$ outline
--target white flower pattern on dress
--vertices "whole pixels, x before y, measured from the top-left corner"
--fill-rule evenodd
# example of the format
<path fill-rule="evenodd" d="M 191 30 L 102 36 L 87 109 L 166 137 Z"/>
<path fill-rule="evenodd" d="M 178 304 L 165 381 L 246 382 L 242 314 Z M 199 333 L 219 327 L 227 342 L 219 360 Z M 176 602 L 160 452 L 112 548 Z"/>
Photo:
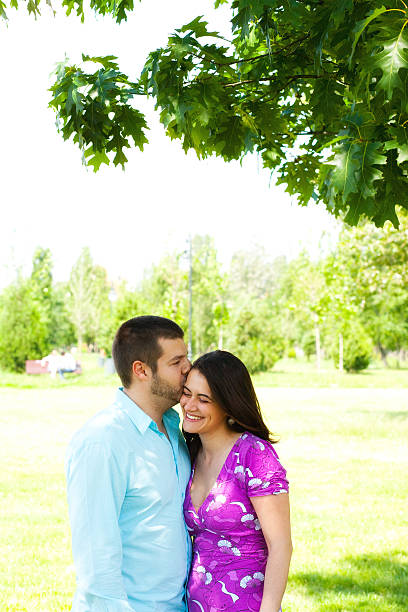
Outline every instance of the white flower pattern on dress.
<path fill-rule="evenodd" d="M 204 566 L 199 566 L 194 570 L 198 573 L 202 575 L 202 579 L 205 585 L 207 585 L 211 583 L 212 579 L 212 574 L 209 572 L 207 572 Z"/>
<path fill-rule="evenodd" d="M 252 575 L 248 575 L 243 578 L 240 582 L 240 587 L 246 589 L 247 587 L 250 588 L 257 587 L 260 582 L 264 582 L 264 574 L 260 572 L 256 572 Z"/>
<path fill-rule="evenodd" d="M 232 554 L 236 556 L 240 556 L 241 554 L 240 550 L 236 547 L 233 547 L 231 542 L 227 540 L 223 539 L 225 540 L 219 540 L 218 542 L 218 546 L 221 551 L 225 553 Z"/>

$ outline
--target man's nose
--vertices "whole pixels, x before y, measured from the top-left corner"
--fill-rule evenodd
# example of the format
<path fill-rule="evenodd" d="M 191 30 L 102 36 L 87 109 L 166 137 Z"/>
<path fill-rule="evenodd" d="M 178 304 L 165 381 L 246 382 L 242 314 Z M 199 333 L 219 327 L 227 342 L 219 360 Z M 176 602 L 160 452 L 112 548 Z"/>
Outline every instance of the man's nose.
<path fill-rule="evenodd" d="M 182 372 L 184 375 L 188 373 L 190 371 L 191 367 L 191 362 L 187 359 L 186 358 L 185 363 Z"/>

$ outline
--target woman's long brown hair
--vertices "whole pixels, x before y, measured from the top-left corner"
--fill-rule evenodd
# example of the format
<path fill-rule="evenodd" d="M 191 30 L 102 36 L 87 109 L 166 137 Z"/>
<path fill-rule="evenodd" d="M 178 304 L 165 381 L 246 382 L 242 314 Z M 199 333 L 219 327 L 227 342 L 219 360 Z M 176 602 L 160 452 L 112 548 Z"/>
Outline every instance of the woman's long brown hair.
<path fill-rule="evenodd" d="M 217 350 L 203 355 L 193 363 L 192 368 L 198 370 L 205 378 L 211 391 L 214 401 L 225 411 L 226 415 L 234 420 L 234 424 L 230 425 L 231 430 L 241 433 L 248 431 L 262 439 L 274 443 L 279 439 L 270 432 L 263 419 L 259 403 L 248 370 L 241 360 L 229 352 Z M 183 430 L 192 461 L 194 461 L 201 446 L 201 441 L 198 434 L 191 434 Z"/>

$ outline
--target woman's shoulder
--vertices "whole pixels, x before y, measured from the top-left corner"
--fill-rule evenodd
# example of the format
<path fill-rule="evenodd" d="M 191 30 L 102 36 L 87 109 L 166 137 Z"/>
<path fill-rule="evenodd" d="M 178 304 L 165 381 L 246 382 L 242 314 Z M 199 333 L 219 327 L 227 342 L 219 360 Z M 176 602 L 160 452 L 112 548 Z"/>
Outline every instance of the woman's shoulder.
<path fill-rule="evenodd" d="M 272 452 L 272 454 L 277 455 L 272 443 L 268 440 L 263 439 L 256 435 L 250 432 L 246 431 L 241 436 L 241 446 L 243 450 L 253 450 L 260 453 L 264 452 L 268 453 Z"/>
<path fill-rule="evenodd" d="M 246 432 L 241 436 L 240 451 L 240 458 L 243 463 L 259 463 L 263 464 L 267 463 L 278 468 L 282 468 L 278 455 L 272 443 L 268 440 L 263 439 L 250 432 Z"/>
<path fill-rule="evenodd" d="M 263 439 L 249 432 L 245 432 L 241 437 L 241 445 L 239 451 L 239 459 L 245 479 L 248 490 L 248 494 L 253 496 L 279 493 L 288 490 L 288 483 L 286 477 L 286 471 L 281 464 L 278 456 L 271 442 Z"/>

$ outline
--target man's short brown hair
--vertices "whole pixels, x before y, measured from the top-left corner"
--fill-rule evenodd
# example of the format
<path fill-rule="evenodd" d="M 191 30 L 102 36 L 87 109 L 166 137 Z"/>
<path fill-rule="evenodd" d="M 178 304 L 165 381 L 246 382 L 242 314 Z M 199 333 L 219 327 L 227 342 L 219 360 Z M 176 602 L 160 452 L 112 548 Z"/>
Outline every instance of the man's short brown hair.
<path fill-rule="evenodd" d="M 112 354 L 116 370 L 125 388 L 130 387 L 132 379 L 132 364 L 136 361 L 141 361 L 147 364 L 155 373 L 157 369 L 157 362 L 162 353 L 158 340 L 161 338 L 172 339 L 184 337 L 184 331 L 173 321 L 167 318 L 156 316 L 146 315 L 136 317 L 129 320 L 122 324 L 116 333 L 112 348 Z"/>

